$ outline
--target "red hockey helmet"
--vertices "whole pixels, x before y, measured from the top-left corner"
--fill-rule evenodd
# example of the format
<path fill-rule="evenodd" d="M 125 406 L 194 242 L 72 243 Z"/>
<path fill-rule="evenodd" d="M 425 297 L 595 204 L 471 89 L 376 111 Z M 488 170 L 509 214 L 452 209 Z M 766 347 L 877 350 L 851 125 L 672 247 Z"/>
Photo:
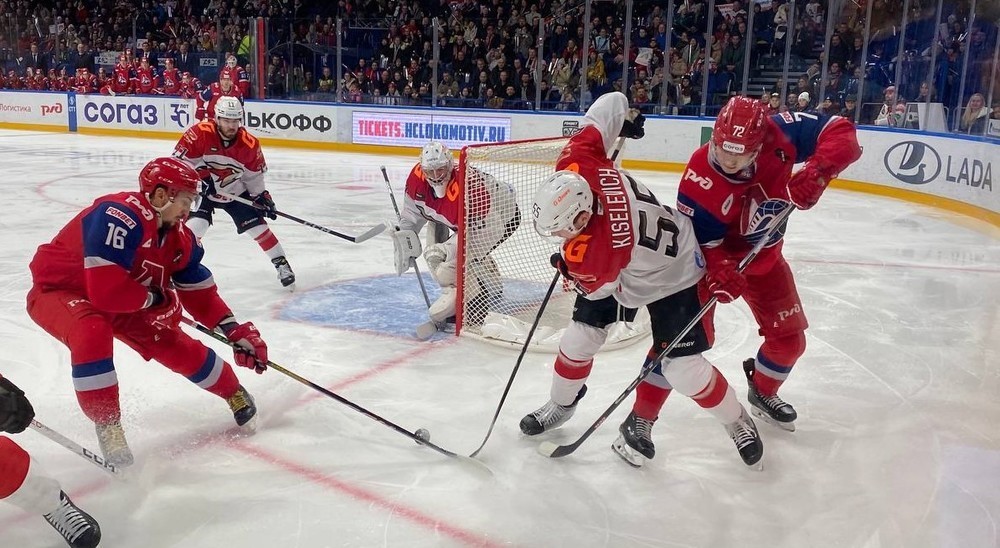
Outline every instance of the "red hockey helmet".
<path fill-rule="evenodd" d="M 765 104 L 756 99 L 744 96 L 734 96 L 727 103 L 720 112 L 714 125 L 712 136 L 712 141 L 714 145 L 726 153 L 740 155 L 756 153 L 764 140 L 766 127 L 765 123 L 766 113 Z"/>
<path fill-rule="evenodd" d="M 171 157 L 161 157 L 150 161 L 141 171 L 139 175 L 140 190 L 147 194 L 154 192 L 157 187 L 162 186 L 166 188 L 171 199 L 179 192 L 189 192 L 197 195 L 200 189 L 201 179 L 195 169 L 185 161 Z"/>
<path fill-rule="evenodd" d="M 225 79 L 229 79 L 232 80 L 233 78 L 233 71 L 228 67 L 222 69 L 219 75 L 219 80 Z"/>

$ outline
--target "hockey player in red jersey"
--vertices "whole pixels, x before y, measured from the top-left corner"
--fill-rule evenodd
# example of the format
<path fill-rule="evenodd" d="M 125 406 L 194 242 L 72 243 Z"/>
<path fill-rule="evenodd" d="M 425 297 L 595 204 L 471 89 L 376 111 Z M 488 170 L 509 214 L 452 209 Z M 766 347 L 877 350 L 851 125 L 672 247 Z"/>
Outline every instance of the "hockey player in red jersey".
<path fill-rule="evenodd" d="M 227 402 L 238 426 L 248 434 L 255 428 L 256 406 L 228 364 L 212 350 L 184 333 L 178 326 L 183 307 L 199 323 L 222 330 L 237 346 L 235 363 L 262 372 L 267 361 L 267 347 L 252 322 L 238 323 L 218 292 L 210 271 L 202 264 L 204 249 L 183 223 L 197 197 L 200 181 L 197 172 L 182 160 L 167 157 L 151 160 L 139 174 L 139 191 L 118 193 L 100 197 L 65 226 L 50 243 L 40 246 L 29 266 L 34 283 L 27 297 L 27 312 L 34 321 L 69 348 L 77 399 L 86 416 L 94 421 L 101 449 L 107 461 L 124 467 L 134 462 L 122 428 L 117 377 L 113 360 L 113 338 L 122 341 L 148 360 L 153 359 Z"/>
<path fill-rule="evenodd" d="M 120 55 L 111 77 L 110 84 L 102 86 L 100 90 L 101 94 L 114 96 L 121 95 L 134 94 L 134 76 L 132 68 L 125 55 Z"/>
<path fill-rule="evenodd" d="M 96 93 L 99 89 L 96 76 L 88 71 L 86 68 L 77 68 L 75 76 L 71 85 L 71 89 L 76 93 L 83 94 L 92 93 Z"/>
<path fill-rule="evenodd" d="M 188 71 L 181 74 L 181 83 L 179 91 L 179 96 L 184 99 L 193 99 L 197 98 L 204 88 L 199 80 L 191 75 Z"/>
<path fill-rule="evenodd" d="M 561 252 L 552 256 L 552 263 L 579 292 L 571 322 L 561 338 L 553 376 L 550 401 L 521 420 L 520 427 L 525 435 L 536 435 L 559 426 L 571 417 L 585 392 L 594 357 L 607 338 L 607 327 L 618 318 L 618 303 L 631 310 L 644 305 L 650 313 L 653 342 L 643 367 L 652 362 L 698 313 L 708 297 L 698 286 L 703 274 L 703 261 L 690 220 L 660 203 L 654 195 L 628 173 L 616 168 L 609 154 L 617 137 L 642 138 L 644 120 L 637 110 L 629 110 L 627 97 L 618 91 L 601 96 L 588 108 L 582 130 L 572 137 L 556 163 L 557 171 L 538 187 L 532 209 L 536 231 L 544 237 L 555 236 L 563 240 Z M 632 466 L 640 466 L 656 453 L 650 430 L 671 390 L 686 394 L 723 424 L 745 464 L 759 468 L 764 449 L 752 419 L 737 399 L 725 376 L 701 355 L 713 345 L 714 331 L 710 321 L 702 321 L 686 334 L 637 389 L 634 408 L 619 428 L 620 435 L 611 448 Z"/>
<path fill-rule="evenodd" d="M 19 507 L 25 511 L 40 515 L 61 534 L 72 548 L 92 548 L 97 546 L 101 538 L 101 532 L 97 521 L 74 504 L 62 489 L 58 481 L 48 476 L 38 463 L 18 444 L 8 437 L 0 436 L 0 499 Z M 34 409 L 22 390 L 7 379 L 0 376 L 0 431 L 15 434 L 22 432 L 30 425 L 34 417 Z"/>
<path fill-rule="evenodd" d="M 417 233 L 428 220 L 451 229 L 451 235 L 438 242 L 436 236 L 423 254 L 431 274 L 441 287 L 441 296 L 429 307 L 430 318 L 439 324 L 454 320 L 457 295 L 456 289 L 458 256 L 457 233 L 463 201 L 460 189 L 460 174 L 449 149 L 441 142 L 431 141 L 423 147 L 419 161 L 410 172 L 405 185 L 404 205 L 398 222 L 387 220 L 386 225 L 395 228 L 389 233 L 393 237 L 395 266 L 398 276 L 408 270 L 412 261 L 421 255 L 421 245 Z M 483 300 L 483 305 L 469 307 L 478 311 L 486 311 L 489 301 L 501 297 L 502 288 L 499 270 L 489 253 L 507 239 L 520 225 L 521 218 L 513 188 L 508 184 L 484 173 L 473 171 L 466 181 L 466 192 L 476 195 L 469 202 L 482 204 L 478 211 L 469 212 L 467 239 L 467 267 L 476 277 L 476 284 L 466 284 L 466 298 L 471 301 Z M 466 318 L 470 323 L 482 323 L 483 317 Z"/>
<path fill-rule="evenodd" d="M 144 95 L 160 95 L 164 94 L 161 84 L 160 78 L 156 73 L 155 69 L 150 66 L 148 57 L 143 57 L 140 61 L 139 68 L 135 71 L 134 88 L 137 94 Z"/>
<path fill-rule="evenodd" d="M 841 117 L 799 112 L 766 116 L 764 104 L 752 98 L 736 96 L 725 105 L 716 120 L 711 140 L 693 153 L 680 182 L 677 206 L 680 211 L 691 218 L 707 264 L 706 283 L 722 304 L 743 296 L 753 313 L 764 341 L 755 357 L 743 362 L 749 383 L 749 399 L 753 415 L 791 431 L 798 413 L 776 393 L 807 346 L 804 332 L 808 325 L 791 271 L 782 254 L 783 226 L 742 274 L 735 267 L 786 207 L 808 209 L 815 205 L 829 182 L 862 155 L 853 123 Z M 805 166 L 793 175 L 791 166 L 805 161 Z"/>
<path fill-rule="evenodd" d="M 188 129 L 177 143 L 173 155 L 187 162 L 198 170 L 207 185 L 199 207 L 192 215 L 188 225 L 199 239 L 203 238 L 212 224 L 215 209 L 224 210 L 233 220 L 240 234 L 246 233 L 253 238 L 270 259 L 277 272 L 280 283 L 289 290 L 294 290 L 295 276 L 287 260 L 282 246 L 263 217 L 277 219 L 275 204 L 265 187 L 264 174 L 267 169 L 259 141 L 242 126 L 243 109 L 239 99 L 226 96 L 215 102 L 215 116 Z M 235 195 L 255 202 L 259 208 L 226 198 L 223 194 Z"/>
<path fill-rule="evenodd" d="M 243 96 L 239 89 L 234 85 L 233 78 L 233 71 L 227 67 L 220 72 L 219 81 L 212 84 L 207 88 L 198 93 L 197 97 L 196 118 L 199 120 L 208 120 L 213 118 L 215 113 L 215 106 L 221 97 L 235 97 L 242 105 L 243 101 Z"/>
<path fill-rule="evenodd" d="M 174 65 L 174 61 L 170 58 L 164 59 L 165 67 L 162 72 L 163 94 L 169 96 L 178 96 L 181 92 L 181 76 L 178 70 Z"/>
<path fill-rule="evenodd" d="M 230 54 L 226 59 L 225 67 L 228 68 L 236 86 L 240 90 L 241 97 L 245 98 L 249 96 L 250 83 L 247 71 L 238 65 L 238 60 L 234 55 Z M 220 70 L 220 82 L 222 77 Z"/>

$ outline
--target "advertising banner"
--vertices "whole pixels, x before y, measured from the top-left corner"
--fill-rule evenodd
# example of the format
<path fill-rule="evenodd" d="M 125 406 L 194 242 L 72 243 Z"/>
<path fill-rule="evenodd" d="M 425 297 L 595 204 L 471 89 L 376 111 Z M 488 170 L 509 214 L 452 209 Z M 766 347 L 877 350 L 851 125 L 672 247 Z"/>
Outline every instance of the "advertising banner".
<path fill-rule="evenodd" d="M 337 108 L 332 105 L 276 102 L 247 101 L 245 105 L 246 115 L 246 126 L 255 136 L 307 141 L 337 142 L 336 127 Z"/>
<path fill-rule="evenodd" d="M 69 111 L 66 93 L 24 92 L 5 91 L 0 98 L 0 122 L 28 124 L 37 124 L 68 127 Z"/>
<path fill-rule="evenodd" d="M 366 144 L 421 147 L 429 140 L 441 141 L 450 148 L 458 149 L 465 145 L 503 142 L 511 139 L 511 117 L 477 117 L 448 114 L 403 113 L 388 111 L 352 111 L 352 144 Z"/>
<path fill-rule="evenodd" d="M 195 101 L 176 97 L 77 95 L 77 122 L 79 128 L 104 128 L 125 129 L 137 132 L 170 132 L 179 134 L 195 123 Z"/>

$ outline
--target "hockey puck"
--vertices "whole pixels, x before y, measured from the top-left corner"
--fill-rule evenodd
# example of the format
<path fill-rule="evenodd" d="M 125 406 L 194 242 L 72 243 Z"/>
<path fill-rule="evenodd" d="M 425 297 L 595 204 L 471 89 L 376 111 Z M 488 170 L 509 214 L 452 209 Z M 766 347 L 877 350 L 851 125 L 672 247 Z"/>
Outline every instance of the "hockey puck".
<path fill-rule="evenodd" d="M 415 430 L 414 434 L 417 439 L 416 443 L 420 444 L 422 442 L 430 442 L 430 434 L 428 430 L 423 428 Z"/>

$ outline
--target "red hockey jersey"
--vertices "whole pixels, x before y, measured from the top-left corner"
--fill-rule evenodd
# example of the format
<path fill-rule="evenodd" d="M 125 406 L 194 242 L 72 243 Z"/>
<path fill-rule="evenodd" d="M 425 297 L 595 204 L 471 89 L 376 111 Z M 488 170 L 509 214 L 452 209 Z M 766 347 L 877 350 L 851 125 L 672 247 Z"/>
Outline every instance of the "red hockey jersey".
<path fill-rule="evenodd" d="M 212 326 L 231 312 L 219 296 L 211 273 L 201 262 L 204 252 L 191 231 L 182 222 L 160 231 L 157 227 L 157 215 L 146 197 L 141 192 L 125 192 L 100 197 L 63 227 L 52 241 L 39 247 L 29 266 L 35 286 L 43 290 L 59 289 L 78 292 L 97 308 L 110 313 L 130 313 L 142 309 L 146 302 L 149 287 L 169 288 L 176 287 L 182 304 L 199 322 Z"/>

